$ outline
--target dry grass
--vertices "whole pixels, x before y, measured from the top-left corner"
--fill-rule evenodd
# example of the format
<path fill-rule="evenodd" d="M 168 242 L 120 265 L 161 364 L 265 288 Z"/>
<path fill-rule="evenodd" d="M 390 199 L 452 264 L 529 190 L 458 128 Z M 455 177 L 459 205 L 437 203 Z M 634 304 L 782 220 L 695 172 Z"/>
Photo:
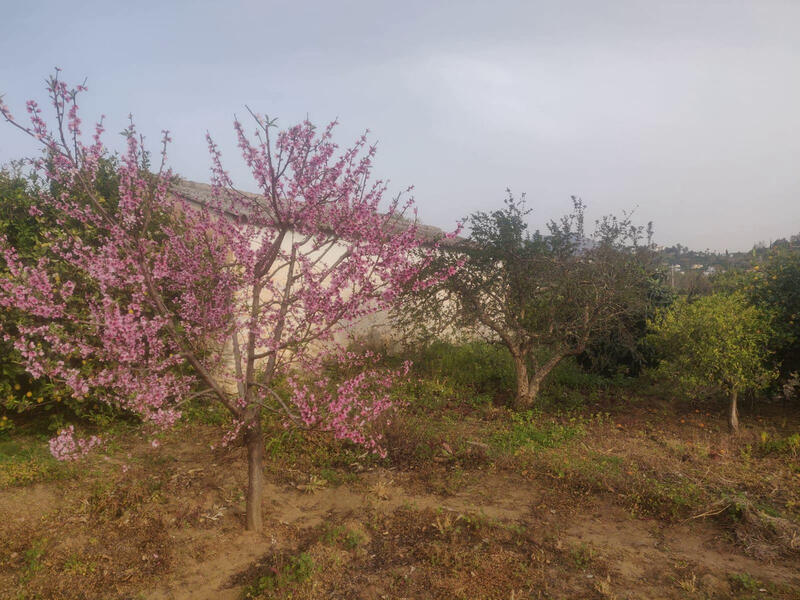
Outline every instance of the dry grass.
<path fill-rule="evenodd" d="M 752 419 L 737 439 L 725 433 L 723 414 L 647 397 L 614 398 L 611 390 L 581 410 L 514 415 L 505 408 L 449 404 L 410 411 L 388 432 L 392 451 L 386 462 L 317 437 L 310 444 L 294 434 L 271 429 L 265 531 L 257 535 L 243 533 L 243 493 L 246 471 L 240 448 L 210 450 L 221 434 L 219 426 L 189 423 L 163 439 L 160 452 L 133 438 L 123 440 L 106 458 L 95 456 L 78 468 L 47 463 L 35 438 L 6 460 L 15 473 L 39 473 L 15 478 L 0 493 L 0 598 L 295 598 L 515 598 L 800 598 L 797 570 L 800 514 L 800 471 L 789 440 L 800 424 L 789 414 L 775 413 Z"/>

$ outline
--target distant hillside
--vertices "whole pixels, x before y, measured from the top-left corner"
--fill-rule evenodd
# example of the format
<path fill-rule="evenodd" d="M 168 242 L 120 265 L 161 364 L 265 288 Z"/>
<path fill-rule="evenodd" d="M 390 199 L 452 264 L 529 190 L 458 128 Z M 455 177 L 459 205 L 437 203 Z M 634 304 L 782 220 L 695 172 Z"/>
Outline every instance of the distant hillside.
<path fill-rule="evenodd" d="M 662 258 L 665 265 L 675 272 L 684 273 L 700 271 L 709 274 L 716 272 L 734 269 L 749 269 L 766 259 L 771 250 L 782 248 L 797 248 L 800 252 L 800 233 L 792 236 L 789 240 L 782 238 L 775 241 L 770 244 L 755 244 L 751 250 L 744 252 L 713 252 L 709 250 L 701 251 L 693 250 L 679 244 L 674 246 L 658 248 L 658 253 Z"/>

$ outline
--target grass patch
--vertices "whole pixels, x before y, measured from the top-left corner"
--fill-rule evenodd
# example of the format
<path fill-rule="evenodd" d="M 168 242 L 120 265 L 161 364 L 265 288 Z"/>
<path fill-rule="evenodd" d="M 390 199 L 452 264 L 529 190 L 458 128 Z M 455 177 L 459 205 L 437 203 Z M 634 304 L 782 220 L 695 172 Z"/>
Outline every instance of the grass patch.
<path fill-rule="evenodd" d="M 594 561 L 597 554 L 595 550 L 591 545 L 585 543 L 581 543 L 574 546 L 569 550 L 569 556 L 570 558 L 577 568 L 586 569 L 590 567 Z"/>
<path fill-rule="evenodd" d="M 331 525 L 326 525 L 323 531 L 322 538 L 323 543 L 327 545 L 339 545 L 348 550 L 353 550 L 363 544 L 365 538 L 360 532 L 349 529 L 343 526 Z"/>
<path fill-rule="evenodd" d="M 585 427 L 582 421 L 576 418 L 570 418 L 565 424 L 555 419 L 545 420 L 539 412 L 528 411 L 523 413 L 512 414 L 510 428 L 490 436 L 490 446 L 497 452 L 513 452 L 525 448 L 555 448 L 560 447 L 575 439 L 582 437 L 585 433 Z"/>
<path fill-rule="evenodd" d="M 333 439 L 330 435 L 323 432 L 305 432 L 294 429 L 286 429 L 278 421 L 265 419 L 265 455 L 271 470 L 276 473 L 280 473 L 283 480 L 298 484 L 307 482 L 304 476 L 299 478 L 304 473 L 310 473 L 332 485 L 336 486 L 356 480 L 358 477 L 354 470 L 355 465 L 366 467 L 380 460 L 377 456 L 353 444 Z"/>
<path fill-rule="evenodd" d="M 474 342 L 458 345 L 441 342 L 435 342 L 421 351 L 414 358 L 415 370 L 428 379 L 442 379 L 455 386 L 468 389 L 479 394 L 505 393 L 515 388 L 515 378 L 512 357 L 505 347 L 484 342 Z"/>
<path fill-rule="evenodd" d="M 0 488 L 6 487 L 21 486 L 68 477 L 74 470 L 74 465 L 57 461 L 52 457 L 45 442 L 37 438 L 24 438 L 20 437 L 12 440 L 0 440 Z"/>
<path fill-rule="evenodd" d="M 25 583 L 31 580 L 42 568 L 44 564 L 43 561 L 45 553 L 45 549 L 47 544 L 47 539 L 42 538 L 33 541 L 30 548 L 25 551 L 23 555 L 23 567 L 20 574 L 20 583 Z"/>
<path fill-rule="evenodd" d="M 319 475 L 321 479 L 325 480 L 331 485 L 335 487 L 348 483 L 357 482 L 359 478 L 357 474 L 345 470 L 329 468 L 322 468 Z"/>
<path fill-rule="evenodd" d="M 772 435 L 762 430 L 760 437 L 759 450 L 761 455 L 768 455 L 773 454 L 781 456 L 790 456 L 796 459 L 800 454 L 800 433 L 796 433 L 786 436 L 781 436 L 773 433 Z"/>
<path fill-rule="evenodd" d="M 738 574 L 733 574 L 729 576 L 732 586 L 735 591 L 746 592 L 759 592 L 759 590 L 764 589 L 764 584 L 748 573 L 740 573 Z"/>
<path fill-rule="evenodd" d="M 183 419 L 190 423 L 201 423 L 207 425 L 225 425 L 231 421 L 230 411 L 218 402 L 196 400 L 190 403 L 182 410 Z"/>
<path fill-rule="evenodd" d="M 305 582 L 311 578 L 316 569 L 313 559 L 308 553 L 303 552 L 296 556 L 290 556 L 279 565 L 272 568 L 271 572 L 258 578 L 253 584 L 245 588 L 243 597 L 247 599 L 268 597 L 272 598 L 276 592 L 285 591 L 289 587 Z"/>

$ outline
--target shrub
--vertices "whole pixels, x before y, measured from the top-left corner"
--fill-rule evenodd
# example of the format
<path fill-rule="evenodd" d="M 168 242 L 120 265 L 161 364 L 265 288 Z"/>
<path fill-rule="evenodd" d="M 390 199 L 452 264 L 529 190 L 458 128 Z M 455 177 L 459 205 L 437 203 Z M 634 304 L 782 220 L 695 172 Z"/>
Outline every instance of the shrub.
<path fill-rule="evenodd" d="M 442 342 L 435 342 L 419 352 L 414 361 L 416 371 L 427 377 L 444 379 L 456 386 L 467 388 L 477 394 L 508 394 L 513 390 L 515 379 L 512 357 L 505 347 L 485 342 L 471 342 L 459 345 Z"/>

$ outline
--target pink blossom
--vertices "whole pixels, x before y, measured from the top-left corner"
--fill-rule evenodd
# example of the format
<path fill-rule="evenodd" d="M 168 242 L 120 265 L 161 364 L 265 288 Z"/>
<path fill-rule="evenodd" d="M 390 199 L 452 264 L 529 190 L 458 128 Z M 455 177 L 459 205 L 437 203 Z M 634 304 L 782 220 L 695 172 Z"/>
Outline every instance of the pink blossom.
<path fill-rule="evenodd" d="M 102 444 L 101 438 L 95 436 L 85 439 L 75 438 L 74 426 L 70 425 L 67 428 L 60 430 L 57 436 L 50 440 L 49 445 L 51 454 L 58 460 L 73 461 L 78 460 L 86 456 L 91 449 Z"/>
<path fill-rule="evenodd" d="M 214 199 L 201 205 L 174 192 L 166 157 L 170 134 L 163 130 L 159 165 L 151 164 L 132 119 L 126 131 L 126 146 L 119 159 L 118 205 L 113 209 L 94 189 L 102 159 L 110 154 L 103 144 L 103 117 L 98 120 L 89 139 L 84 141 L 78 100 L 85 87 L 70 88 L 55 75 L 47 86 L 58 126 L 52 130 L 37 102 L 27 102 L 29 125 L 20 124 L 1 103 L 4 118 L 41 142 L 48 159 L 35 162 L 45 180 L 31 212 L 53 214 L 64 227 L 92 230 L 92 242 L 73 236 L 53 236 L 46 256 L 35 262 L 23 261 L 6 239 L 0 239 L 0 252 L 9 276 L 0 279 L 0 307 L 21 315 L 13 331 L 5 332 L 33 377 L 46 376 L 71 388 L 76 399 L 90 396 L 131 412 L 159 428 L 171 427 L 180 418 L 182 405 L 193 392 L 215 398 L 230 410 L 234 425 L 222 441 L 224 445 L 259 428 L 262 407 L 281 411 L 292 425 L 320 429 L 383 454 L 378 426 L 391 414 L 391 383 L 408 371 L 381 369 L 377 356 L 344 354 L 339 335 L 369 315 L 392 306 L 406 287 L 427 287 L 453 274 L 453 270 L 422 277 L 437 248 L 419 236 L 413 202 L 405 193 L 386 199 L 387 182 L 370 179 L 376 150 L 364 135 L 342 150 L 333 140 L 336 121 L 321 129 L 307 121 L 278 132 L 267 117 L 255 115 L 256 136 L 248 136 L 241 121 L 233 122 L 239 148 L 258 188 L 258 194 L 238 193 L 222 163 L 220 149 L 208 135 Z M 97 441 L 75 441 L 69 428 L 50 443 L 54 456 L 84 455 Z M 335 384 L 325 376 L 325 362 L 333 360 L 363 369 Z M 281 398 L 274 383 L 287 376 L 291 382 L 292 398 Z M 66 264 L 75 276 L 62 283 L 54 266 Z"/>

